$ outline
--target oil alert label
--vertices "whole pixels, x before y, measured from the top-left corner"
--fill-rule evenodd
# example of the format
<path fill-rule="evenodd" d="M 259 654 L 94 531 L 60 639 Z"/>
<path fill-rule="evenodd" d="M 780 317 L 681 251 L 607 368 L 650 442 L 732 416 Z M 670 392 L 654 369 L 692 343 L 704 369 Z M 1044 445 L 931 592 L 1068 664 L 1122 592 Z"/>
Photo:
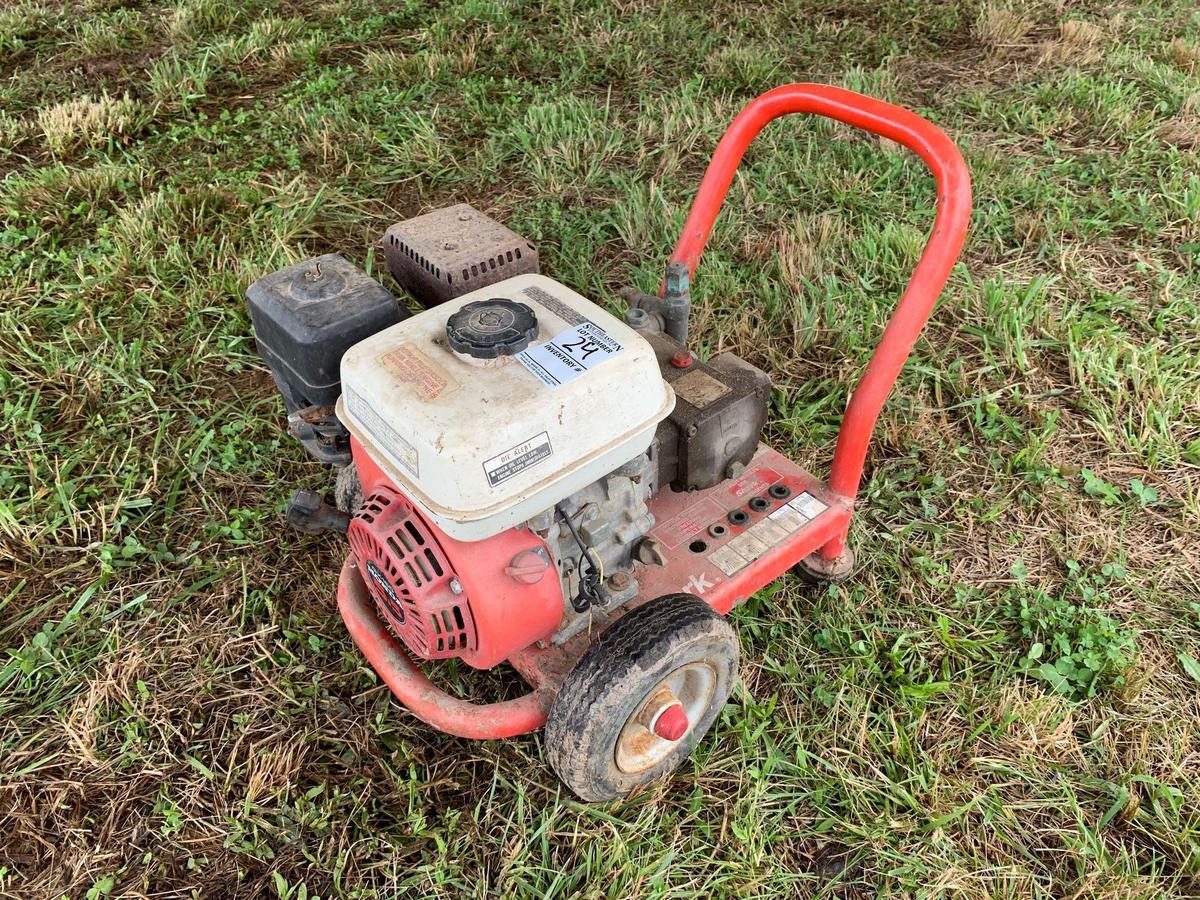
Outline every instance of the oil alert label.
<path fill-rule="evenodd" d="M 546 431 L 484 462 L 483 466 L 490 485 L 495 487 L 551 456 L 553 451 Z"/>

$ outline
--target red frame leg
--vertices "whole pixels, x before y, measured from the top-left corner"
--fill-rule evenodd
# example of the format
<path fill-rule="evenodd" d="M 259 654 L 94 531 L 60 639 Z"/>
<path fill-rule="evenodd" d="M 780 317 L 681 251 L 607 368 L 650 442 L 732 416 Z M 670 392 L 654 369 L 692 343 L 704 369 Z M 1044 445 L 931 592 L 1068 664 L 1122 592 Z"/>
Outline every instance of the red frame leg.
<path fill-rule="evenodd" d="M 869 441 L 881 408 L 950 274 L 964 243 L 971 213 L 971 186 L 969 172 L 956 146 L 939 128 L 909 110 L 847 90 L 825 85 L 801 83 L 782 86 L 756 98 L 742 110 L 721 139 L 700 186 L 670 262 L 685 264 L 693 274 L 730 184 L 746 148 L 771 120 L 790 113 L 812 113 L 831 118 L 898 142 L 917 153 L 929 167 L 937 182 L 937 206 L 933 229 L 918 264 L 851 399 L 843 420 L 832 464 L 829 487 L 834 494 L 852 503 L 859 487 Z M 820 555 L 830 561 L 843 555 L 848 519 L 846 525 L 820 548 Z"/>
<path fill-rule="evenodd" d="M 456 698 L 433 685 L 420 670 L 388 630 L 379 617 L 352 553 L 344 564 L 339 578 L 338 591 L 339 609 L 352 638 L 367 660 L 397 698 L 419 719 L 446 733 L 470 739 L 493 739 L 513 736 L 535 731 L 543 725 L 553 696 L 552 692 L 535 690 L 517 699 L 487 704 L 476 704 Z"/>

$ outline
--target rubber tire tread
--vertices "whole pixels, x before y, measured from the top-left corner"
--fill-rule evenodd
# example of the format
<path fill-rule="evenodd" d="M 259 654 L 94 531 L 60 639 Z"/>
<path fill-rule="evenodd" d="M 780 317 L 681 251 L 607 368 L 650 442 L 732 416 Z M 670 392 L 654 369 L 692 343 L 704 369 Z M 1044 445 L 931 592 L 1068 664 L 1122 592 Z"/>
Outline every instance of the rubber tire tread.
<path fill-rule="evenodd" d="M 666 594 L 630 611 L 602 633 L 566 679 L 552 707 L 544 733 L 545 749 L 551 766 L 567 786 L 584 800 L 607 800 L 626 795 L 636 787 L 657 780 L 675 769 L 691 752 L 711 726 L 736 682 L 739 648 L 735 633 L 727 622 L 701 599 L 689 594 Z M 718 681 L 713 701 L 700 723 L 661 764 L 637 775 L 619 772 L 613 758 L 616 739 L 629 714 L 621 714 L 631 698 L 634 709 L 666 674 L 679 666 L 702 658 L 717 665 Z M 708 644 L 710 655 L 685 659 L 687 649 Z"/>

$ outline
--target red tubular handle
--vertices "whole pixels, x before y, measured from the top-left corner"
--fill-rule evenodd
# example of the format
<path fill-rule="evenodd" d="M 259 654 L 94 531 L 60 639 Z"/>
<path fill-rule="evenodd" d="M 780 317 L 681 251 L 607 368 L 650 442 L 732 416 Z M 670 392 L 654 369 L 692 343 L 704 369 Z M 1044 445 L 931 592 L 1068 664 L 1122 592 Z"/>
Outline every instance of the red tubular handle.
<path fill-rule="evenodd" d="M 909 110 L 847 90 L 826 85 L 801 83 L 781 86 L 756 98 L 739 113 L 722 138 L 704 176 L 670 261 L 686 264 L 693 273 L 744 151 L 768 122 L 785 114 L 805 112 L 825 116 L 882 136 L 908 147 L 922 158 L 934 175 L 937 186 L 937 207 L 932 233 L 917 265 L 849 403 L 840 430 L 830 476 L 831 491 L 852 501 L 858 490 L 870 438 L 881 408 L 950 274 L 964 243 L 971 212 L 971 188 L 969 172 L 956 146 L 939 128 Z M 821 556 L 832 560 L 843 554 L 845 531 L 821 548 Z"/>
<path fill-rule="evenodd" d="M 419 719 L 444 732 L 457 736 L 476 740 L 505 738 L 534 731 L 545 723 L 551 699 L 541 692 L 533 691 L 515 699 L 485 704 L 477 704 L 454 697 L 433 685 L 413 662 L 388 631 L 376 613 L 366 585 L 352 553 L 343 565 L 338 586 L 338 604 L 349 633 L 361 652 L 400 702 Z"/>

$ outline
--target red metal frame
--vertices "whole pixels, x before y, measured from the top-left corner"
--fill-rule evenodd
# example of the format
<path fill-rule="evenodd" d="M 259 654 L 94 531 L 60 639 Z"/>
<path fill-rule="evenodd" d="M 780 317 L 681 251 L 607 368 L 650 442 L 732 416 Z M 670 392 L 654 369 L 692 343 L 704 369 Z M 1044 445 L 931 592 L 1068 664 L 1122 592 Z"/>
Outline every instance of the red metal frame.
<path fill-rule="evenodd" d="M 656 524 L 649 534 L 664 547 L 665 566 L 636 566 L 633 574 L 638 582 L 637 598 L 609 614 L 622 615 L 643 602 L 670 593 L 693 593 L 724 615 L 843 530 L 852 510 L 848 502 L 831 494 L 823 483 L 772 448 L 762 445 L 741 476 L 698 492 L 657 492 L 648 503 Z M 451 696 L 432 684 L 380 619 L 353 553 L 343 567 L 339 581 L 339 608 L 355 643 L 395 695 L 421 720 L 448 733 L 469 738 L 502 738 L 540 728 L 553 697 L 595 636 L 607 623 L 605 611 L 599 611 L 591 627 L 560 646 L 547 642 L 532 642 L 507 660 L 535 690 L 517 700 L 478 705 Z M 728 573 L 717 564 L 715 556 L 792 499 L 813 496 L 827 508 L 739 570 Z M 752 511 L 748 504 L 752 498 L 768 498 L 771 486 L 785 486 L 788 496 L 770 501 L 766 509 Z M 750 519 L 741 526 L 729 523 L 728 512 L 745 509 Z M 719 523 L 727 533 L 713 538 L 708 528 Z M 703 539 L 703 549 L 691 549 L 694 540 Z"/>
<path fill-rule="evenodd" d="M 765 446 L 745 473 L 737 479 L 695 494 L 659 493 L 650 502 L 658 526 L 651 532 L 675 549 L 665 566 L 644 566 L 634 572 L 641 590 L 631 606 L 670 592 L 694 592 L 723 614 L 815 551 L 827 560 L 837 560 L 845 553 L 845 541 L 870 437 L 884 402 L 948 278 L 965 239 L 971 208 L 971 185 L 966 165 L 954 144 L 930 122 L 905 109 L 843 89 L 815 84 L 790 84 L 768 92 L 746 105 L 725 133 L 704 176 L 671 259 L 694 270 L 746 147 L 770 121 L 785 114 L 804 112 L 826 116 L 891 139 L 913 150 L 926 162 L 937 182 L 937 208 L 932 234 L 850 402 L 839 433 L 828 486 Z M 541 727 L 559 686 L 594 638 L 583 631 L 561 647 L 532 644 L 508 659 L 534 689 L 518 699 L 479 705 L 453 697 L 433 685 L 420 671 L 378 617 L 352 553 L 339 577 L 339 608 L 355 643 L 399 700 L 421 720 L 448 733 L 473 739 L 494 739 L 526 733 Z M 828 508 L 740 570 L 727 574 L 710 557 L 761 519 L 756 519 L 700 551 L 685 543 L 771 484 L 783 484 L 795 494 L 804 491 L 821 500 Z"/>
<path fill-rule="evenodd" d="M 425 528 L 449 563 L 453 577 L 460 581 L 476 638 L 475 647 L 456 654 L 462 661 L 475 668 L 489 669 L 502 662 L 516 650 L 553 634 L 559 626 L 563 615 L 563 595 L 558 577 L 547 577 L 534 584 L 519 583 L 504 573 L 505 568 L 522 552 L 541 549 L 549 560 L 549 551 L 538 536 L 525 529 L 509 529 L 482 541 L 466 542 L 452 538 L 429 522 L 424 522 Z M 372 458 L 370 449 L 353 436 L 350 440 L 353 459 L 366 499 L 378 490 L 395 490 L 394 484 Z M 520 615 L 512 615 L 512 609 L 520 609 Z"/>
<path fill-rule="evenodd" d="M 367 660 L 393 693 L 417 718 L 447 733 L 470 739 L 492 739 L 513 736 L 536 730 L 544 724 L 552 695 L 545 691 L 536 690 L 513 700 L 483 704 L 476 704 L 453 697 L 430 682 L 398 643 L 378 616 L 355 557 L 352 553 L 344 564 L 339 578 L 338 593 L 339 609 L 352 638 Z"/>
<path fill-rule="evenodd" d="M 871 435 L 884 402 L 950 274 L 965 241 L 971 210 L 971 183 L 967 167 L 954 143 L 937 127 L 909 110 L 850 91 L 826 85 L 802 83 L 781 86 L 754 99 L 734 120 L 719 143 L 700 186 L 670 261 L 686 264 L 690 274 L 694 271 L 745 149 L 771 120 L 791 113 L 812 113 L 831 118 L 898 142 L 919 154 L 931 171 L 937 183 L 937 207 L 932 233 L 917 265 L 851 399 L 840 430 L 830 474 L 830 490 L 852 502 L 857 492 Z M 834 560 L 844 552 L 846 529 L 820 548 L 821 557 Z"/>

